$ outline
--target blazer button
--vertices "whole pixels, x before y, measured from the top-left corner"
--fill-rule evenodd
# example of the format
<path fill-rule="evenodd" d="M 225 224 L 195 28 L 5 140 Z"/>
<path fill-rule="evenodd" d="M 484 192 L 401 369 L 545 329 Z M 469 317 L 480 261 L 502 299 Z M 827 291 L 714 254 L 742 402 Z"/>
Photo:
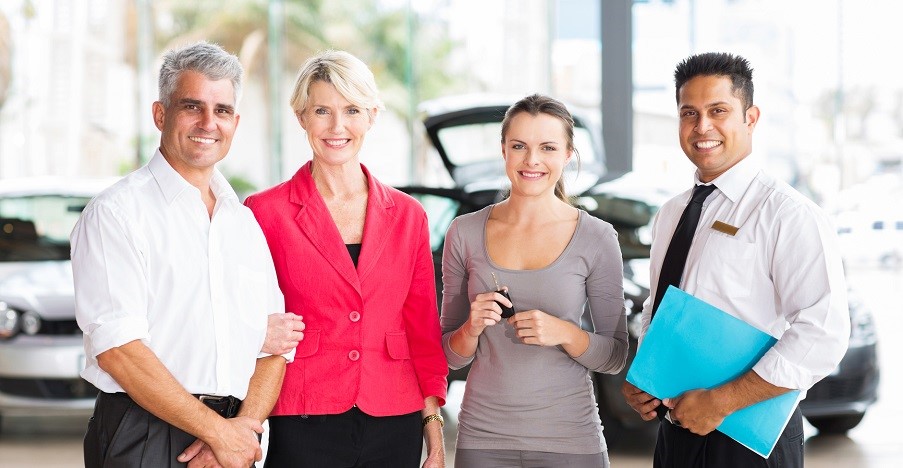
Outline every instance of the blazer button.
<path fill-rule="evenodd" d="M 359 312 L 357 311 L 352 311 L 349 315 L 349 319 L 353 322 L 357 322 L 359 321 L 361 317 Z"/>
<path fill-rule="evenodd" d="M 360 354 L 358 350 L 353 350 L 349 352 L 348 357 L 351 361 L 356 361 L 360 358 Z"/>

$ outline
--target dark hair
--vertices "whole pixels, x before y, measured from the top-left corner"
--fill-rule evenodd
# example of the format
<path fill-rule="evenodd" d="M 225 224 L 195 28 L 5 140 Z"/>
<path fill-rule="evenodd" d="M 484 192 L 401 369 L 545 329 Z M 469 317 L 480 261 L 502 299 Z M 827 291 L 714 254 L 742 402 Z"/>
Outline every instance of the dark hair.
<path fill-rule="evenodd" d="M 579 160 L 579 155 L 574 145 L 574 119 L 564 104 L 553 98 L 539 94 L 533 94 L 521 99 L 507 109 L 502 123 L 501 134 L 501 144 L 505 144 L 506 136 L 512 119 L 518 114 L 525 113 L 535 116 L 541 113 L 557 118 L 563 123 L 566 136 L 566 143 L 567 149 L 574 152 Z M 556 196 L 563 201 L 571 203 L 565 192 L 563 176 L 556 182 L 555 191 Z"/>
<path fill-rule="evenodd" d="M 750 108 L 753 104 L 753 98 L 754 90 L 752 74 L 753 71 L 748 60 L 738 55 L 711 52 L 694 55 L 687 58 L 680 62 L 675 69 L 674 76 L 676 91 L 676 99 L 679 105 L 679 95 L 681 87 L 688 81 L 698 76 L 725 76 L 731 79 L 732 87 L 732 93 L 741 100 L 745 110 Z"/>

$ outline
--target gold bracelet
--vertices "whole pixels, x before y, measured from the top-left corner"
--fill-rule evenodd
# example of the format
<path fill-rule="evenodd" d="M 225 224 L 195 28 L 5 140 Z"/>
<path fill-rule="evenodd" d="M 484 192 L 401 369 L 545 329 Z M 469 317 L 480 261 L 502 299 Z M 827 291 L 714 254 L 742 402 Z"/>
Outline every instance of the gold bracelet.
<path fill-rule="evenodd" d="M 422 422 L 425 427 L 429 422 L 434 421 L 438 421 L 440 425 L 440 428 L 444 427 L 444 418 L 439 414 L 432 414 L 423 418 Z"/>

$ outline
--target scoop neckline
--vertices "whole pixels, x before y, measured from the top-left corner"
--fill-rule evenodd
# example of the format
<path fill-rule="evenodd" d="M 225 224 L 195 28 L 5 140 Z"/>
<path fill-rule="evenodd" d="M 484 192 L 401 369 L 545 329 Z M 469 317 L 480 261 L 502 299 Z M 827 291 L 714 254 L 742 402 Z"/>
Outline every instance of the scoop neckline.
<path fill-rule="evenodd" d="M 488 207 L 482 223 L 482 248 L 483 254 L 487 262 L 492 268 L 509 273 L 519 273 L 540 272 L 554 268 L 569 252 L 583 223 L 583 220 L 586 214 L 584 210 L 578 209 L 578 217 L 576 226 L 566 246 L 555 260 L 549 264 L 541 268 L 535 269 L 512 269 L 503 267 L 497 264 L 491 257 L 488 252 L 487 235 L 487 225 L 492 211 L 496 205 L 494 204 Z"/>

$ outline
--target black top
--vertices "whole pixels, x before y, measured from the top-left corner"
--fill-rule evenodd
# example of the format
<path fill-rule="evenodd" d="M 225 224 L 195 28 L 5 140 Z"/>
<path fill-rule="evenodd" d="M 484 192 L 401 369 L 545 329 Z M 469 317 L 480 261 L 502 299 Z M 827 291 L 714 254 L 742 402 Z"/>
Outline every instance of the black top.
<path fill-rule="evenodd" d="M 355 267 L 357 267 L 362 245 L 360 242 L 355 244 L 345 244 L 348 250 Z"/>

